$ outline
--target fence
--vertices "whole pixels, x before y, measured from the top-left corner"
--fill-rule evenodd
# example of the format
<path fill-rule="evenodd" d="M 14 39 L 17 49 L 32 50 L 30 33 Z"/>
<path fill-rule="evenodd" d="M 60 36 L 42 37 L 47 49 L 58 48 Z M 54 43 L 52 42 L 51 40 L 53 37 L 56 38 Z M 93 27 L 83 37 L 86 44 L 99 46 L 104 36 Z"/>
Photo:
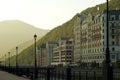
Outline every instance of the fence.
<path fill-rule="evenodd" d="M 103 74 L 103 69 L 99 68 L 89 69 L 82 69 L 78 67 L 70 68 L 72 67 L 59 67 L 55 68 L 37 68 L 37 74 L 38 72 L 37 79 L 38 80 L 103 80 L 104 75 Z M 20 66 L 17 68 L 14 66 L 9 66 L 11 67 L 5 66 L 7 67 L 3 66 L 0 66 L 0 69 L 8 72 L 14 74 L 21 76 L 25 76 L 29 78 L 33 79 L 34 73 L 34 67 L 26 66 Z M 114 69 L 113 74 L 113 80 L 120 80 L 120 69 Z"/>

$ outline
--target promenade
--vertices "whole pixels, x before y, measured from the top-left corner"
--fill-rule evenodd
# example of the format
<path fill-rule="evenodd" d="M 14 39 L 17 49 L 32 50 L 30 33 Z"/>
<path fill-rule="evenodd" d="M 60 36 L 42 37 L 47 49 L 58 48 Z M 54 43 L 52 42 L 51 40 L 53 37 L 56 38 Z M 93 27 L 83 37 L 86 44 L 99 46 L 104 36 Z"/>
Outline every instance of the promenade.
<path fill-rule="evenodd" d="M 8 72 L 0 71 L 0 80 L 31 80 L 23 77 L 21 77 L 17 76 L 9 73 Z"/>

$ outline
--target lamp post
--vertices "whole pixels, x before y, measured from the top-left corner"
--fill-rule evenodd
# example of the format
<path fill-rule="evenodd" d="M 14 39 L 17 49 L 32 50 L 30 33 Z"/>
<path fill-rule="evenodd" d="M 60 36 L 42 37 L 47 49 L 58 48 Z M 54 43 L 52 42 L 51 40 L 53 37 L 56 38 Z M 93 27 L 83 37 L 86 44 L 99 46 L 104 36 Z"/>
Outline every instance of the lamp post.
<path fill-rule="evenodd" d="M 107 4 L 106 17 L 106 49 L 105 60 L 104 69 L 105 67 L 105 72 L 103 73 L 106 73 L 102 75 L 104 75 L 104 80 L 113 80 L 113 70 L 111 64 L 110 57 L 109 44 L 109 17 L 108 19 L 109 13 L 109 6 L 108 1 L 110 0 L 107 0 Z"/>
<path fill-rule="evenodd" d="M 4 64 L 6 69 L 6 53 L 5 55 L 5 62 L 4 60 L 5 63 Z"/>
<path fill-rule="evenodd" d="M 43 66 L 42 60 L 43 62 L 42 57 L 42 44 L 40 50 L 41 48 L 40 52 L 41 50 L 40 57 L 40 65 Z"/>
<path fill-rule="evenodd" d="M 37 76 L 37 68 L 36 55 L 36 41 L 37 35 L 35 33 L 34 37 L 35 43 L 35 47 L 34 45 L 35 49 L 35 53 L 34 58 L 35 56 L 34 63 L 34 80 L 36 80 Z"/>
<path fill-rule="evenodd" d="M 10 52 L 8 52 L 9 60 L 9 70 L 10 68 Z"/>
<path fill-rule="evenodd" d="M 16 71 L 18 67 L 18 47 L 16 47 Z"/>

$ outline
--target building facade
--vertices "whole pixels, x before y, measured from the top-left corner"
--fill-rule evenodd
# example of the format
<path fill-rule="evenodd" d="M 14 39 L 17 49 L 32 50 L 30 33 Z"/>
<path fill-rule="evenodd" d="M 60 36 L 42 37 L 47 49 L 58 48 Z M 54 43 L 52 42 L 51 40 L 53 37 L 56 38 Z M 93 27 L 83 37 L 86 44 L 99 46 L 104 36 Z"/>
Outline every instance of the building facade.
<path fill-rule="evenodd" d="M 56 47 L 54 47 L 53 52 L 53 60 L 52 65 L 65 65 L 69 64 L 73 62 L 73 39 L 69 38 L 60 38 L 59 43 L 60 44 Z"/>
<path fill-rule="evenodd" d="M 46 66 L 46 60 L 47 62 L 46 58 L 47 54 L 46 56 L 47 51 L 46 48 L 46 44 L 42 43 L 44 44 L 41 44 L 41 45 L 37 47 L 37 65 L 38 67 L 42 67 Z"/>
<path fill-rule="evenodd" d="M 81 49 L 82 45 L 81 47 L 82 42 L 81 39 L 81 35 L 82 33 L 81 32 L 82 20 L 84 20 L 86 16 L 81 16 L 78 14 L 77 14 L 74 24 L 74 62 L 76 62 L 76 63 L 81 61 L 82 53 Z"/>
<path fill-rule="evenodd" d="M 37 60 L 38 66 L 41 67 L 51 66 L 53 55 L 53 48 L 57 46 L 58 44 L 58 43 L 53 41 L 49 41 L 49 42 L 44 43 L 39 46 L 37 50 L 38 52 L 38 53 L 37 57 L 38 55 Z"/>
<path fill-rule="evenodd" d="M 97 14 L 91 15 L 92 14 L 84 15 L 83 14 L 84 18 L 80 16 L 79 18 L 78 16 L 80 24 L 79 23 L 79 27 L 78 25 L 79 29 L 75 29 L 78 27 L 76 25 L 75 28 L 74 33 L 75 39 L 74 39 L 75 41 L 73 42 L 77 42 L 76 36 L 77 38 L 79 35 L 80 40 L 79 41 L 81 42 L 75 43 L 75 45 L 74 50 L 77 50 L 76 47 L 78 45 L 80 46 L 79 49 L 80 52 L 79 53 L 81 62 L 92 63 L 90 62 L 102 63 L 105 58 L 106 50 L 106 22 L 107 24 L 106 17 L 106 11 L 104 11 L 102 12 Z M 115 61 L 120 60 L 120 10 L 110 10 L 109 13 L 109 43 L 110 57 L 112 62 L 117 62 Z M 75 54 L 78 52 L 76 51 L 74 51 L 74 55 Z"/>

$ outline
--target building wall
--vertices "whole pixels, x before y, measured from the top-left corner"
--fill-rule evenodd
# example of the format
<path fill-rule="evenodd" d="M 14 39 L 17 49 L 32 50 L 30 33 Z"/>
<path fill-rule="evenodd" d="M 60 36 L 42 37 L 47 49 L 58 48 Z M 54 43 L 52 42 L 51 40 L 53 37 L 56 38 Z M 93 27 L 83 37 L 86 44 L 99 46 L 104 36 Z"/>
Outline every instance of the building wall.
<path fill-rule="evenodd" d="M 81 17 L 77 16 L 75 21 L 74 24 L 74 62 L 78 62 L 80 59 L 80 18 Z"/>
<path fill-rule="evenodd" d="M 53 48 L 59 44 L 53 41 L 51 42 L 46 42 L 44 45 L 44 43 L 39 46 L 37 51 L 38 51 L 37 61 L 38 65 L 38 66 L 42 67 L 51 66 L 53 55 Z"/>
<path fill-rule="evenodd" d="M 84 17 L 84 19 L 80 17 L 80 19 L 82 23 L 80 24 L 79 25 L 80 28 L 78 30 L 77 27 L 79 26 L 75 25 L 74 31 L 75 41 L 74 40 L 75 43 L 74 51 L 75 49 L 74 54 L 75 54 L 74 59 L 76 55 L 76 54 L 82 55 L 81 61 L 84 62 L 88 62 L 86 63 L 93 62 L 102 63 L 105 58 L 106 50 L 106 11 L 103 11 L 103 12 L 93 15 L 89 14 Z M 120 17 L 119 19 L 120 14 L 120 10 L 111 10 L 113 11 L 109 11 L 109 43 L 110 55 L 112 62 L 115 62 L 120 59 L 120 28 L 119 30 L 120 26 Z M 76 36 L 81 36 L 79 40 L 77 40 Z M 81 47 L 77 48 L 78 45 L 82 46 Z M 79 51 L 81 52 L 77 53 L 77 52 L 79 48 Z M 81 40 L 81 43 L 78 42 Z M 80 30 L 80 34 L 79 32 Z"/>
<path fill-rule="evenodd" d="M 47 60 L 47 56 L 46 52 L 47 52 L 46 48 L 46 44 L 40 44 L 42 45 L 38 46 L 37 51 L 37 65 L 40 67 L 46 66 L 47 62 L 46 64 L 47 61 L 46 58 Z"/>
<path fill-rule="evenodd" d="M 47 55 L 47 65 L 49 65 L 50 66 L 52 62 L 53 56 L 53 48 L 57 46 L 59 44 L 57 42 L 51 41 L 52 42 L 48 42 L 46 43 Z"/>
<path fill-rule="evenodd" d="M 67 38 L 61 38 L 59 41 L 59 45 L 53 49 L 53 61 L 52 65 L 59 65 L 60 64 L 65 65 L 69 64 L 73 62 L 73 39 Z"/>
<path fill-rule="evenodd" d="M 81 43 L 82 43 L 81 36 L 82 32 L 81 34 L 81 29 L 82 23 L 81 25 L 82 21 L 82 19 L 83 21 L 86 16 L 85 15 L 83 16 L 79 16 L 81 15 L 77 14 L 76 19 L 74 23 L 74 62 L 76 63 L 80 61 L 81 61 L 82 53 L 81 46 L 82 48 Z"/>

